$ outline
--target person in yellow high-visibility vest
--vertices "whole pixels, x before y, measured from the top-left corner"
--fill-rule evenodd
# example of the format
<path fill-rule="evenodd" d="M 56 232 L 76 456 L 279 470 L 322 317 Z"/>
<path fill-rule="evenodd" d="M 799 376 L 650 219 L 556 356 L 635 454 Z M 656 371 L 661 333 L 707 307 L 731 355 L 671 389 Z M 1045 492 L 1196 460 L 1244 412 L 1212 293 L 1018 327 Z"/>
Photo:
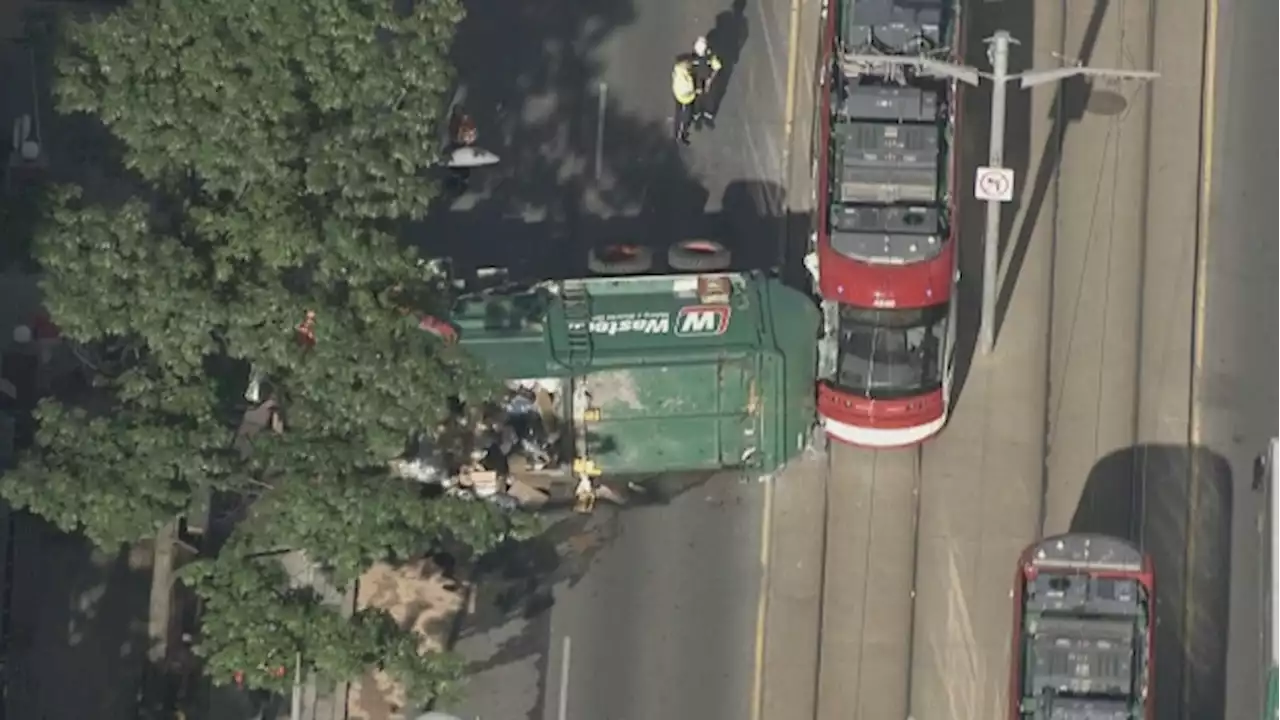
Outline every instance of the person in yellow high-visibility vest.
<path fill-rule="evenodd" d="M 695 82 L 692 65 L 688 60 L 680 60 L 675 63 L 672 74 L 672 91 L 676 104 L 674 122 L 676 139 L 685 144 L 689 144 L 689 130 L 693 115 L 693 107 L 698 95 L 698 88 Z"/>

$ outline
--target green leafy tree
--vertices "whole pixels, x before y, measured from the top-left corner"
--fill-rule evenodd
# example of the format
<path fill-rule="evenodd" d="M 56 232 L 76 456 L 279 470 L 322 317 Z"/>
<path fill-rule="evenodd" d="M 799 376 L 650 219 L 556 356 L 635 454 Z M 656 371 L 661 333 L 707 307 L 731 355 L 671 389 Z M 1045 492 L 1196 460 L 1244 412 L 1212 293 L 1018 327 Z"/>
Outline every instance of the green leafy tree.
<path fill-rule="evenodd" d="M 87 347 L 126 343 L 138 352 L 87 397 L 44 402 L 37 445 L 0 484 L 4 496 L 106 546 L 149 536 L 204 490 L 234 491 L 253 503 L 241 545 L 303 550 L 344 580 L 375 560 L 408 558 L 444 545 L 486 550 L 510 523 L 486 504 L 451 499 L 425 501 L 417 485 L 389 476 L 387 461 L 402 451 L 411 433 L 436 426 L 449 411 L 449 397 L 482 398 L 493 388 L 463 353 L 418 328 L 418 313 L 439 311 L 444 299 L 436 272 L 395 241 L 396 222 L 424 215 L 436 191 L 429 168 L 439 159 L 444 94 L 452 81 L 445 59 L 461 11 L 454 0 L 416 2 L 402 14 L 392 0 L 136 0 L 116 13 L 65 28 L 55 89 L 60 112 L 96 115 L 121 142 L 124 164 L 133 171 L 134 200 L 111 206 L 72 188 L 55 193 L 33 244 L 47 306 L 67 337 Z M 260 565 L 229 558 L 191 570 L 190 580 L 207 600 L 202 649 L 216 678 L 301 651 L 319 672 L 340 678 L 373 664 L 398 673 L 424 696 L 437 693 L 455 672 L 445 658 L 427 655 L 373 614 L 346 622 L 306 593 L 286 589 Z M 241 398 L 250 368 L 264 375 L 285 420 L 285 433 L 258 432 L 245 454 L 232 442 L 246 405 Z"/>
<path fill-rule="evenodd" d="M 362 470 L 341 455 L 353 446 L 316 440 L 304 434 L 288 434 L 268 441 L 274 448 L 256 447 L 278 471 L 267 474 L 273 487 L 253 508 L 253 516 L 242 530 L 260 551 L 275 548 L 303 548 L 342 584 L 379 559 L 408 560 L 429 549 L 445 548 L 462 553 L 486 552 L 503 538 L 527 535 L 533 528 L 528 519 L 499 511 L 489 503 L 455 498 L 440 498 L 424 503 L 419 485 L 411 481 L 388 476 L 383 468 L 370 464 Z M 323 471 L 325 465 L 350 469 L 340 477 Z"/>
<path fill-rule="evenodd" d="M 452 78 L 444 59 L 463 11 L 455 0 L 403 3 L 386 0 L 137 0 L 101 22 L 73 25 L 68 35 L 70 52 L 64 54 L 57 91 L 60 110 L 97 114 L 128 147 L 127 164 L 152 182 L 184 182 L 194 173 L 204 193 L 240 197 L 265 188 L 281 194 L 287 206 L 300 199 L 334 210 L 339 216 L 377 219 L 424 215 L 436 188 L 422 171 L 434 162 L 441 145 L 440 104 Z"/>
<path fill-rule="evenodd" d="M 42 427 L 36 445 L 17 468 L 0 477 L 0 491 L 14 505 L 40 514 L 68 532 L 82 531 L 97 545 L 110 548 L 153 534 L 163 524 L 186 509 L 195 487 L 228 488 L 232 455 L 223 424 L 211 415 L 210 386 L 198 384 L 181 385 L 158 378 L 143 378 L 139 369 L 112 383 L 112 396 L 95 396 L 79 406 L 68 406 L 50 398 L 42 401 L 36 415 Z M 110 411 L 99 412 L 94 405 L 105 405 Z"/>
<path fill-rule="evenodd" d="M 284 273 L 246 272 L 221 283 L 195 241 L 154 225 L 146 206 L 136 200 L 114 209 L 84 203 L 76 192 L 58 194 L 49 221 L 37 241 L 47 305 L 67 337 L 92 345 L 108 338 L 134 338 L 147 349 L 147 365 L 106 384 L 101 394 L 114 401 L 96 412 L 45 403 L 37 451 L 16 472 L 0 481 L 0 492 L 71 530 L 78 523 L 94 540 L 116 542 L 147 537 L 196 493 L 208 489 L 287 487 L 292 497 L 310 487 L 317 495 L 314 502 L 270 503 L 281 511 L 281 543 L 320 538 L 325 546 L 308 548 L 318 557 L 333 556 L 350 510 L 307 516 L 306 508 L 339 504 L 345 487 L 358 478 L 387 496 L 387 504 L 403 503 L 414 488 L 386 477 L 386 461 L 402 452 L 410 433 L 435 424 L 447 411 L 449 394 L 483 397 L 491 386 L 458 351 L 445 347 L 397 309 L 398 297 L 349 284 L 288 283 Z M 288 450 L 256 458 L 249 467 L 228 456 L 239 417 L 234 401 L 245 384 L 249 362 L 268 373 L 289 418 L 290 433 L 270 446 L 284 445 Z M 490 516 L 467 507 L 419 516 L 439 520 L 443 527 L 416 537 L 401 531 L 374 545 L 406 558 L 430 546 L 454 519 Z M 300 346 L 294 322 L 318 307 L 314 348 Z M 272 479 L 269 486 L 228 477 L 237 466 L 241 472 Z M 460 521 L 455 536 L 479 539 L 473 521 Z M 64 492 L 50 492 L 49 478 L 59 478 Z M 332 524 L 300 530 L 323 516 Z M 215 378 L 207 375 L 211 365 L 223 369 Z M 440 505 L 462 507 L 458 500 Z"/>
<path fill-rule="evenodd" d="M 238 681 L 248 687 L 285 692 L 292 685 L 299 658 L 304 672 L 313 672 L 328 682 L 353 681 L 370 669 L 383 670 L 405 687 L 408 700 L 418 705 L 451 693 L 463 676 L 463 665 L 458 658 L 438 653 L 421 653 L 420 639 L 413 631 L 401 628 L 389 614 L 375 609 L 358 610 L 351 618 L 343 618 L 334 606 L 324 603 L 313 589 L 292 584 L 282 567 L 273 559 L 224 553 L 217 561 L 200 561 L 184 568 L 180 577 L 203 599 L 202 634 L 195 651 L 204 658 L 208 675 L 221 685 Z"/>

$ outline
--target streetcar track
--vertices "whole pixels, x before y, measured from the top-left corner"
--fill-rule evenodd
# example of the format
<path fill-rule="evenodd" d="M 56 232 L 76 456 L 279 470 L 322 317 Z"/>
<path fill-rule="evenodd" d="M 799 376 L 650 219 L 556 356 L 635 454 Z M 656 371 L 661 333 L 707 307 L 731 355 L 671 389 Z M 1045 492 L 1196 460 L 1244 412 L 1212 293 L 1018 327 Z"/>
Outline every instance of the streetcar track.
<path fill-rule="evenodd" d="M 1132 433 L 1136 445 L 1141 437 L 1144 347 L 1146 299 L 1147 261 L 1151 219 L 1150 194 L 1153 150 L 1154 94 L 1154 83 L 1145 83 L 1140 92 L 1144 93 L 1146 117 L 1143 126 L 1143 146 L 1142 185 L 1148 192 L 1145 211 L 1140 214 L 1140 231 L 1137 239 L 1140 261 L 1138 266 L 1136 326 L 1135 330 L 1136 346 L 1133 377 L 1134 411 Z M 1135 477 L 1131 487 L 1131 505 L 1130 532 L 1139 549 L 1146 551 L 1145 531 L 1146 523 L 1145 501 L 1147 481 L 1148 453 L 1145 449 L 1135 457 Z M 1144 67 L 1153 68 L 1156 63 L 1158 1 L 1149 0 L 1145 31 L 1147 35 L 1147 50 Z"/>
<path fill-rule="evenodd" d="M 824 498 L 821 525 L 820 563 L 818 588 L 817 639 L 815 671 L 813 681 L 813 706 L 814 720 L 817 720 L 821 709 L 821 679 L 823 675 L 826 594 L 827 590 L 827 566 L 831 505 L 832 454 L 829 446 L 830 442 L 822 431 L 818 430 L 821 434 L 814 437 L 821 437 L 825 459 L 822 472 Z"/>
<path fill-rule="evenodd" d="M 1043 366 L 1044 415 L 1042 425 L 1041 487 L 1035 541 L 1044 538 L 1048 519 L 1049 492 L 1051 479 L 1050 459 L 1053 448 L 1053 367 L 1054 311 L 1056 287 L 1056 265 L 1060 223 L 1061 175 L 1059 166 L 1052 173 L 1050 195 L 1049 249 L 1047 264 L 1047 287 L 1045 291 L 1045 346 Z M 1051 151 L 1055 157 L 1061 157 L 1067 120 L 1064 88 L 1058 86 L 1052 106 L 1054 113 L 1050 128 L 1051 136 L 1046 146 L 1046 157 Z M 1057 53 L 1065 54 L 1067 33 L 1066 15 L 1069 8 L 1066 0 L 1061 0 L 1061 9 Z"/>
<path fill-rule="evenodd" d="M 861 465 L 870 471 L 870 484 L 868 518 L 874 518 L 876 513 L 875 498 L 879 482 L 901 483 L 901 473 L 881 470 L 880 463 L 882 457 L 911 455 L 911 481 L 912 485 L 911 522 L 910 584 L 904 672 L 905 676 L 903 706 L 910 718 L 913 688 L 913 672 L 915 665 L 915 637 L 917 594 L 920 581 L 920 517 L 923 473 L 922 469 L 923 449 L 919 446 L 908 450 L 866 450 L 866 462 Z M 821 523 L 822 540 L 821 547 L 822 566 L 819 575 L 819 596 L 817 661 L 814 682 L 814 708 L 815 720 L 819 717 L 821 709 L 821 688 L 825 664 L 823 639 L 826 629 L 826 607 L 829 563 L 827 562 L 830 538 L 832 501 L 831 480 L 835 476 L 832 453 L 828 450 L 824 468 L 824 505 Z M 868 581 L 862 588 L 862 614 L 858 621 L 863 638 L 858 648 L 858 667 L 862 666 L 866 627 L 868 622 L 869 595 L 877 589 Z M 876 543 L 872 540 L 868 544 L 857 571 L 865 578 L 870 577 Z M 850 697 L 857 698 L 862 695 L 862 672 L 858 671 L 852 680 L 854 687 Z M 860 718 L 855 714 L 852 720 L 878 720 Z"/>
<path fill-rule="evenodd" d="M 914 686 L 914 676 L 916 645 L 915 641 L 916 627 L 917 594 L 920 583 L 920 511 L 922 499 L 923 479 L 923 445 L 913 448 L 912 469 L 913 495 L 912 514 L 912 537 L 910 607 L 907 640 L 908 645 L 906 678 L 905 682 L 907 717 L 912 718 L 912 698 Z"/>

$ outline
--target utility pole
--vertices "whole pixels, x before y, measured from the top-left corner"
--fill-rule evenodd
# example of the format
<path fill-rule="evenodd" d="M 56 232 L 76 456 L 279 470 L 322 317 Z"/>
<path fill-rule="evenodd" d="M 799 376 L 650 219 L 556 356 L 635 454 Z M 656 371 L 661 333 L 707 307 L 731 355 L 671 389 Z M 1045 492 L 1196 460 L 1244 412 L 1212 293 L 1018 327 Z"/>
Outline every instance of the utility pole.
<path fill-rule="evenodd" d="M 1005 134 L 1009 44 L 1017 42 L 1005 31 L 998 31 L 987 41 L 989 60 L 992 66 L 992 100 L 990 118 L 989 150 L 987 166 L 988 172 L 975 174 L 975 194 L 981 199 L 986 196 L 986 209 L 984 242 L 983 287 L 980 329 L 981 347 L 984 356 L 994 350 L 999 260 L 999 242 L 1002 203 L 1012 199 L 1013 183 L 1012 171 L 1005 171 L 1003 157 Z"/>
<path fill-rule="evenodd" d="M 989 45 L 988 56 L 993 72 L 987 73 L 974 68 L 924 56 L 900 56 L 865 54 L 844 54 L 841 59 L 844 73 L 852 78 L 862 74 L 899 75 L 902 68 L 913 68 L 918 74 L 951 79 L 976 87 L 983 77 L 993 83 L 988 164 L 976 169 L 974 191 L 977 198 L 987 203 L 984 249 L 983 302 L 981 318 L 981 343 L 983 354 L 989 354 L 994 350 L 1001 206 L 1013 199 L 1014 172 L 1004 167 L 1003 157 L 1008 81 L 1019 80 L 1022 89 L 1080 76 L 1148 80 L 1158 77 L 1156 72 L 1086 67 L 1079 63 L 1049 70 L 1032 70 L 1012 75 L 1008 74 L 1009 45 L 1019 44 L 1007 31 L 998 30 L 986 41 Z"/>

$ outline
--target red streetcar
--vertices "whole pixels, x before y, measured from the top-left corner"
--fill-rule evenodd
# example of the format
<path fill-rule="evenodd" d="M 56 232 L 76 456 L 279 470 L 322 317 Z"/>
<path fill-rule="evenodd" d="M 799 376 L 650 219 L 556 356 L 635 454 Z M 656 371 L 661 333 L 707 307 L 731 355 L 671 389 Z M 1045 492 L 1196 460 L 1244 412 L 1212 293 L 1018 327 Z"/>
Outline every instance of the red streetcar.
<path fill-rule="evenodd" d="M 1021 557 L 1014 587 L 1014 622 L 1011 659 L 1009 720 L 1155 720 L 1152 688 L 1155 624 L 1155 589 L 1152 559 L 1126 540 L 1095 534 L 1069 534 L 1048 538 L 1028 547 Z"/>
<path fill-rule="evenodd" d="M 917 444 L 939 432 L 947 420 L 955 353 L 958 199 L 956 186 L 960 83 L 923 75 L 908 66 L 878 65 L 850 60 L 844 53 L 920 56 L 959 60 L 963 55 L 958 4 L 943 0 L 838 0 L 830 7 L 824 41 L 827 55 L 821 84 L 815 165 L 818 221 L 808 264 L 824 309 L 824 334 L 821 340 L 817 409 L 827 436 L 850 444 L 883 448 Z"/>

